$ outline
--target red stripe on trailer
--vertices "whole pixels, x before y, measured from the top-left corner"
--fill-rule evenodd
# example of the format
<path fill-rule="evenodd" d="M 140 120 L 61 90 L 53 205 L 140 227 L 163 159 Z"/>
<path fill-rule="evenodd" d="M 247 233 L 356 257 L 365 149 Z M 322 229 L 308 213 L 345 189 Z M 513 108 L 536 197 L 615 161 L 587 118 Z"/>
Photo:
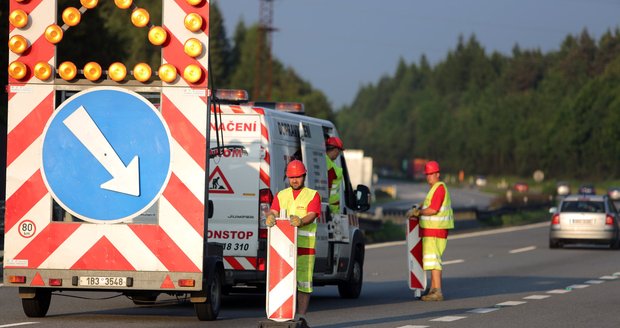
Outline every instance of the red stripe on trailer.
<path fill-rule="evenodd" d="M 25 248 L 14 257 L 16 259 L 28 259 L 28 268 L 37 268 L 70 236 L 82 225 L 78 223 L 57 223 L 53 222 L 48 225 L 40 232 L 34 238 Z"/>
<path fill-rule="evenodd" d="M 21 9 L 29 15 L 30 15 L 35 8 L 43 1 L 41 0 L 31 0 L 33 1 L 21 2 L 23 3 L 15 2 L 11 2 L 10 5 L 10 12 L 11 12 L 17 9 Z M 12 24 L 8 24 L 9 26 L 9 33 L 13 31 L 15 28 Z M 29 19 L 32 20 L 32 18 Z"/>
<path fill-rule="evenodd" d="M 199 235 L 204 236 L 204 211 L 203 204 L 174 173 L 171 173 L 170 180 L 163 193 L 163 195 L 171 204 L 187 221 Z"/>
<path fill-rule="evenodd" d="M 40 201 L 44 197 L 48 194 L 48 192 L 43 182 L 40 170 L 38 170 L 26 181 L 6 200 L 5 227 L 5 231 L 9 231 L 19 220 L 23 218 L 26 213 Z"/>
<path fill-rule="evenodd" d="M 131 271 L 135 271 L 135 269 L 110 241 L 104 236 L 103 236 L 77 261 L 71 266 L 71 270 L 108 270 Z"/>
<path fill-rule="evenodd" d="M 205 162 L 206 154 L 206 141 L 204 137 L 187 118 L 186 116 L 182 114 L 173 102 L 162 94 L 162 113 L 161 113 L 169 127 L 172 136 L 192 158 L 192 159 L 198 163 L 204 171 L 206 168 Z M 201 110 L 200 108 L 196 110 Z"/>
<path fill-rule="evenodd" d="M 169 271 L 174 272 L 202 272 L 187 256 L 169 236 L 161 227 L 153 225 L 132 225 L 134 224 L 128 226 L 138 237 L 153 253 Z"/>
<path fill-rule="evenodd" d="M 7 136 L 7 167 L 32 144 L 35 140 L 41 136 L 46 125 L 53 112 L 54 104 L 54 94 L 52 91 L 48 96 L 31 111 Z"/>

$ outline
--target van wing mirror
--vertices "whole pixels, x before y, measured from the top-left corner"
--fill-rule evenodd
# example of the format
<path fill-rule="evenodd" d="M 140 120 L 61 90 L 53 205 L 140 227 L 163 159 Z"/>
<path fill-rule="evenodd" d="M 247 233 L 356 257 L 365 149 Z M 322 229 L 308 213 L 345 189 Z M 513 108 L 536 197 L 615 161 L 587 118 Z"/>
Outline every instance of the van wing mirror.
<path fill-rule="evenodd" d="M 357 185 L 355 192 L 356 202 L 356 210 L 364 212 L 368 210 L 370 207 L 370 191 L 368 187 L 364 185 Z"/>

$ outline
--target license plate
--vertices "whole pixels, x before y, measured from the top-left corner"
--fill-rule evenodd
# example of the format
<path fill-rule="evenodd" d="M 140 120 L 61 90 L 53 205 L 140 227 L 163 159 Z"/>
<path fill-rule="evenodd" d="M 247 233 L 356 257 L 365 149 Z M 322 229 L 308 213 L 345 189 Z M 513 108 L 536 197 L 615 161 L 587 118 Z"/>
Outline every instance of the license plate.
<path fill-rule="evenodd" d="M 573 219 L 572 222 L 574 224 L 592 224 L 593 222 L 593 220 L 589 219 Z"/>
<path fill-rule="evenodd" d="M 125 277 L 79 277 L 79 286 L 98 287 L 127 287 L 127 281 Z"/>

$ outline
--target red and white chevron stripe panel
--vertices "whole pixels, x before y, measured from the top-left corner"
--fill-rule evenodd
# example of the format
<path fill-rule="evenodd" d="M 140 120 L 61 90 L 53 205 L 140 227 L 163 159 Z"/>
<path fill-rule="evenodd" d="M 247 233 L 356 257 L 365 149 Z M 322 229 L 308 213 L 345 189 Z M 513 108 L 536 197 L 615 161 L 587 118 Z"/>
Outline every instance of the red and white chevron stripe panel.
<path fill-rule="evenodd" d="M 293 319 L 296 311 L 296 295 L 297 290 L 296 271 L 297 249 L 297 228 L 290 225 L 288 219 L 278 219 L 276 225 L 270 228 L 268 232 L 267 286 L 266 303 L 266 311 L 268 319 L 280 322 L 291 320 Z"/>
<path fill-rule="evenodd" d="M 420 233 L 419 220 L 409 218 L 407 221 L 407 257 L 409 272 L 409 288 L 412 290 L 419 290 L 420 292 L 426 288 L 426 273 L 423 269 L 422 258 L 422 241 L 420 237 Z"/>
<path fill-rule="evenodd" d="M 197 7 L 190 6 L 185 0 L 163 1 L 163 24 L 171 37 L 169 44 L 163 47 L 162 62 L 174 64 L 181 73 L 189 63 L 199 65 L 203 70 L 203 80 L 196 84 L 190 84 L 179 78 L 178 83 L 164 84 L 161 95 L 161 113 L 172 137 L 171 176 L 159 200 L 159 224 L 100 224 L 69 222 L 51 222 L 52 199 L 41 177 L 42 133 L 55 107 L 54 79 L 44 83 L 33 77 L 18 82 L 10 79 L 9 91 L 7 144 L 6 226 L 5 269 L 34 269 L 157 271 L 200 273 L 202 269 L 204 234 L 204 193 L 208 100 L 206 85 L 207 69 L 207 53 L 196 59 L 188 57 L 183 51 L 183 43 L 190 37 L 199 39 L 208 49 L 208 1 Z M 55 48 L 42 36 L 46 27 L 56 21 L 56 1 L 33 0 L 22 2 L 11 0 L 11 10 L 21 9 L 29 13 L 32 24 L 22 29 L 12 28 L 11 34 L 23 34 L 32 43 L 29 55 L 18 57 L 10 52 L 10 59 L 23 61 L 30 67 L 36 62 L 43 61 L 55 64 Z M 198 13 L 206 20 L 202 30 L 196 33 L 187 31 L 182 23 L 188 12 Z M 26 236 L 18 231 L 23 222 L 33 223 L 35 230 Z"/>
<path fill-rule="evenodd" d="M 230 269 L 235 270 L 258 270 L 258 264 L 257 257 L 230 256 L 224 256 L 223 261 L 224 259 L 224 268 L 228 270 Z"/>

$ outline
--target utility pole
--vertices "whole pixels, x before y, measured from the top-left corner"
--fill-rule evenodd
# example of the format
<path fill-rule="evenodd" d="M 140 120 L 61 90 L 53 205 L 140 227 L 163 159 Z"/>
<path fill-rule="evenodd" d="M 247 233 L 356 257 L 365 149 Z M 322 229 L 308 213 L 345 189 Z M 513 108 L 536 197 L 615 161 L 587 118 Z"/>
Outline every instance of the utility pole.
<path fill-rule="evenodd" d="M 272 79 L 272 67 L 271 46 L 272 42 L 271 37 L 271 33 L 277 30 L 273 26 L 273 4 L 274 0 L 260 0 L 259 13 L 259 23 L 256 50 L 255 61 L 254 88 L 252 97 L 255 101 L 262 100 L 271 101 Z"/>

